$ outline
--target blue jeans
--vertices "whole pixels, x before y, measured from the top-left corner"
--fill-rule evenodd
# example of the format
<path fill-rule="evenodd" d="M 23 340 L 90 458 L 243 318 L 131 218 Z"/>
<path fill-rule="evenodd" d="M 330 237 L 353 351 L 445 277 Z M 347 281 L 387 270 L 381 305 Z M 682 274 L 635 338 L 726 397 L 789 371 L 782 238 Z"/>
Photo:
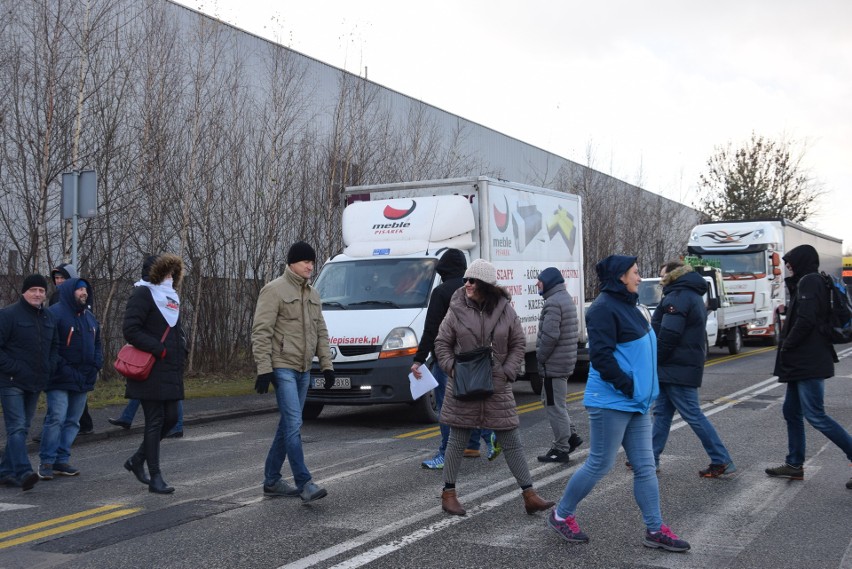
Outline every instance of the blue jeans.
<path fill-rule="evenodd" d="M 121 414 L 118 420 L 128 424 L 132 424 L 140 404 L 139 399 L 130 399 Z M 178 420 L 175 426 L 170 430 L 169 434 L 183 431 L 183 401 L 179 399 L 178 406 Z"/>
<path fill-rule="evenodd" d="M 273 486 L 282 478 L 281 471 L 284 461 L 288 458 L 296 486 L 300 490 L 312 477 L 305 464 L 300 431 L 302 424 L 302 412 L 310 381 L 310 372 L 301 372 L 286 368 L 275 368 L 273 383 L 280 415 L 279 424 L 265 463 L 264 485 Z"/>
<path fill-rule="evenodd" d="M 643 520 L 648 530 L 657 532 L 662 524 L 660 509 L 659 490 L 652 447 L 652 422 L 649 414 L 634 413 L 602 408 L 587 407 L 590 425 L 590 446 L 587 460 L 570 479 L 557 508 L 558 516 L 563 517 L 574 514 L 578 505 L 613 467 L 619 447 L 623 446 L 633 468 L 634 496 L 642 514 Z"/>
<path fill-rule="evenodd" d="M 848 460 L 852 463 L 852 436 L 839 424 L 826 414 L 824 407 L 824 379 L 808 379 L 788 382 L 785 399 L 783 405 L 783 415 L 787 425 L 788 439 L 788 453 L 786 463 L 795 466 L 801 466 L 805 461 L 806 448 L 804 422 L 803 418 L 841 449 L 846 455 Z"/>
<path fill-rule="evenodd" d="M 80 428 L 80 419 L 87 400 L 87 392 L 73 392 L 65 390 L 51 390 L 46 392 L 47 408 L 42 431 L 39 453 L 42 464 L 65 464 L 69 462 L 70 450 Z"/>
<path fill-rule="evenodd" d="M 5 478 L 13 476 L 19 481 L 25 475 L 33 471 L 27 452 L 27 439 L 29 427 L 37 406 L 39 392 L 30 392 L 14 387 L 2 387 L 0 391 L 0 405 L 2 405 L 6 434 L 6 445 L 0 465 L 0 478 Z"/>
<path fill-rule="evenodd" d="M 700 409 L 697 387 L 693 387 L 666 383 L 660 383 L 660 392 L 653 407 L 653 449 L 655 460 L 659 465 L 659 458 L 665 447 L 670 431 L 673 416 L 676 410 L 681 417 L 692 429 L 701 442 L 712 464 L 727 464 L 733 461 L 715 429 Z"/>
<path fill-rule="evenodd" d="M 439 415 L 441 410 L 446 390 L 447 376 L 436 362 L 431 370 L 433 376 L 436 380 L 438 384 L 434 389 L 435 397 Z M 474 449 L 478 450 L 480 446 L 479 440 L 481 436 L 484 440 L 488 440 L 493 431 L 486 429 L 484 430 L 474 429 L 467 444 L 467 449 Z M 444 455 L 446 450 L 450 431 L 450 427 L 443 423 L 439 423 L 441 435 L 441 442 L 439 448 L 439 454 Z"/>

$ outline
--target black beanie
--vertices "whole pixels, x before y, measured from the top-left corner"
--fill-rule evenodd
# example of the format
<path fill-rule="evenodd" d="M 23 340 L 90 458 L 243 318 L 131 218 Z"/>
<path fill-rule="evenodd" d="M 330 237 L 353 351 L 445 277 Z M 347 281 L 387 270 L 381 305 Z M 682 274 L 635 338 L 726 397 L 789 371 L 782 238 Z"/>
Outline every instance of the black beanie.
<path fill-rule="evenodd" d="M 33 274 L 28 276 L 24 279 L 23 284 L 21 291 L 22 294 L 26 292 L 31 288 L 36 287 L 40 287 L 46 290 L 48 286 L 48 283 L 46 278 L 40 274 Z"/>
<path fill-rule="evenodd" d="M 149 255 L 144 259 L 142 267 L 141 279 L 145 281 L 149 281 L 149 274 L 152 267 L 159 257 L 159 255 Z"/>
<path fill-rule="evenodd" d="M 302 261 L 309 261 L 316 262 L 316 254 L 313 248 L 308 243 L 301 241 L 297 241 L 290 248 L 287 255 L 287 264 L 290 265 Z"/>

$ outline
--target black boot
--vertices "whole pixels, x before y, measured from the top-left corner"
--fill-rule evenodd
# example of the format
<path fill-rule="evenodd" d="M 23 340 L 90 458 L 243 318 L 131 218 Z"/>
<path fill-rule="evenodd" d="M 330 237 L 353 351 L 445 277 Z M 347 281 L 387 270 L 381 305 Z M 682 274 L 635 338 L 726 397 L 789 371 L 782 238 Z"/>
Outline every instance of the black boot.
<path fill-rule="evenodd" d="M 154 493 L 163 494 L 168 494 L 173 493 L 175 489 L 167 485 L 163 479 L 160 473 L 155 474 L 151 475 L 151 479 L 149 485 L 149 491 Z"/>
<path fill-rule="evenodd" d="M 137 454 L 133 454 L 124 464 L 124 468 L 134 474 L 138 481 L 146 485 L 150 484 L 150 480 L 146 475 L 144 465 L 144 459 Z"/>

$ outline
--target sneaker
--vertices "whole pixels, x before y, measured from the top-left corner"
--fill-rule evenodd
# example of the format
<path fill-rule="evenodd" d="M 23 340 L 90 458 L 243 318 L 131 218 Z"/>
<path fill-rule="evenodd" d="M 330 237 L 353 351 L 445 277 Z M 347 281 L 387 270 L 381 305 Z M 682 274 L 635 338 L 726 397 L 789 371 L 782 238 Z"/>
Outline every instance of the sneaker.
<path fill-rule="evenodd" d="M 587 535 L 581 531 L 575 519 L 575 516 L 567 516 L 564 521 L 560 521 L 555 518 L 555 509 L 553 509 L 547 518 L 546 522 L 547 526 L 565 540 L 572 543 L 586 543 L 590 540 Z"/>
<path fill-rule="evenodd" d="M 92 428 L 93 429 L 82 430 L 82 429 L 78 431 L 78 435 L 80 436 L 84 436 L 93 434 L 94 433 L 94 429 Z"/>
<path fill-rule="evenodd" d="M 686 551 L 690 549 L 689 543 L 681 539 L 671 531 L 669 527 L 663 524 L 658 532 L 652 532 L 647 529 L 643 542 L 646 547 L 655 548 L 660 548 L 668 551 L 679 552 Z"/>
<path fill-rule="evenodd" d="M 175 431 L 170 433 L 169 433 L 164 437 L 167 439 L 182 438 L 183 436 L 183 431 Z"/>
<path fill-rule="evenodd" d="M 280 496 L 295 497 L 300 495 L 300 492 L 293 486 L 292 486 L 283 479 L 279 479 L 275 484 L 271 486 L 263 485 L 263 491 L 265 496 L 275 497 Z"/>
<path fill-rule="evenodd" d="M 701 470 L 699 472 L 699 477 L 716 478 L 736 472 L 736 467 L 733 462 L 723 464 L 710 464 L 707 469 Z"/>
<path fill-rule="evenodd" d="M 22 491 L 27 491 L 31 490 L 40 479 L 39 475 L 33 472 L 29 472 L 21 477 L 19 481 Z"/>
<path fill-rule="evenodd" d="M 486 442 L 486 457 L 488 461 L 492 461 L 496 459 L 501 453 L 502 449 L 501 445 L 497 441 L 496 434 L 492 432 L 490 436 Z"/>
<path fill-rule="evenodd" d="M 107 421 L 111 424 L 115 426 L 121 427 L 123 429 L 127 430 L 131 428 L 131 423 L 129 423 L 125 421 L 119 420 L 121 419 L 108 418 Z"/>
<path fill-rule="evenodd" d="M 80 470 L 74 467 L 67 463 L 57 463 L 53 465 L 53 469 L 54 473 L 59 475 L 66 476 L 76 476 L 80 474 Z"/>
<path fill-rule="evenodd" d="M 311 481 L 308 481 L 304 486 L 300 494 L 303 503 L 307 503 L 318 500 L 327 496 L 327 491 L 324 489 L 319 487 Z"/>
<path fill-rule="evenodd" d="M 583 439 L 576 433 L 572 433 L 568 440 L 569 446 L 568 452 L 569 454 L 584 443 Z"/>
<path fill-rule="evenodd" d="M 803 466 L 793 466 L 785 463 L 782 465 L 777 467 L 765 469 L 765 473 L 771 477 L 787 478 L 793 480 L 804 480 L 804 471 Z"/>
<path fill-rule="evenodd" d="M 543 455 L 537 457 L 538 461 L 543 462 L 547 462 L 568 463 L 570 460 L 570 454 L 567 452 L 558 450 L 554 448 L 551 448 Z"/>
<path fill-rule="evenodd" d="M 480 458 L 481 454 L 480 450 L 476 449 L 465 449 L 463 454 L 464 458 Z"/>
<path fill-rule="evenodd" d="M 53 480 L 54 476 L 53 464 L 41 464 L 38 469 L 38 477 L 43 480 Z"/>
<path fill-rule="evenodd" d="M 424 460 L 421 464 L 422 468 L 433 470 L 442 470 L 444 467 L 444 455 L 438 452 L 432 459 Z"/>

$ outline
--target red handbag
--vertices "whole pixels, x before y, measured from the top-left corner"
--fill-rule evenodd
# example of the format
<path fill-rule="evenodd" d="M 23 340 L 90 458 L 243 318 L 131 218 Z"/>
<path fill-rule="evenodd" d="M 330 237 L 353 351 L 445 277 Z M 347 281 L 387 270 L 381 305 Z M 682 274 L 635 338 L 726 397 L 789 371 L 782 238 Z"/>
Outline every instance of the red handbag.
<path fill-rule="evenodd" d="M 129 380 L 138 381 L 145 381 L 148 377 L 155 361 L 154 355 L 136 348 L 130 344 L 126 344 L 121 348 L 113 365 L 118 372 Z M 161 339 L 163 344 L 171 328 L 167 327 Z"/>

